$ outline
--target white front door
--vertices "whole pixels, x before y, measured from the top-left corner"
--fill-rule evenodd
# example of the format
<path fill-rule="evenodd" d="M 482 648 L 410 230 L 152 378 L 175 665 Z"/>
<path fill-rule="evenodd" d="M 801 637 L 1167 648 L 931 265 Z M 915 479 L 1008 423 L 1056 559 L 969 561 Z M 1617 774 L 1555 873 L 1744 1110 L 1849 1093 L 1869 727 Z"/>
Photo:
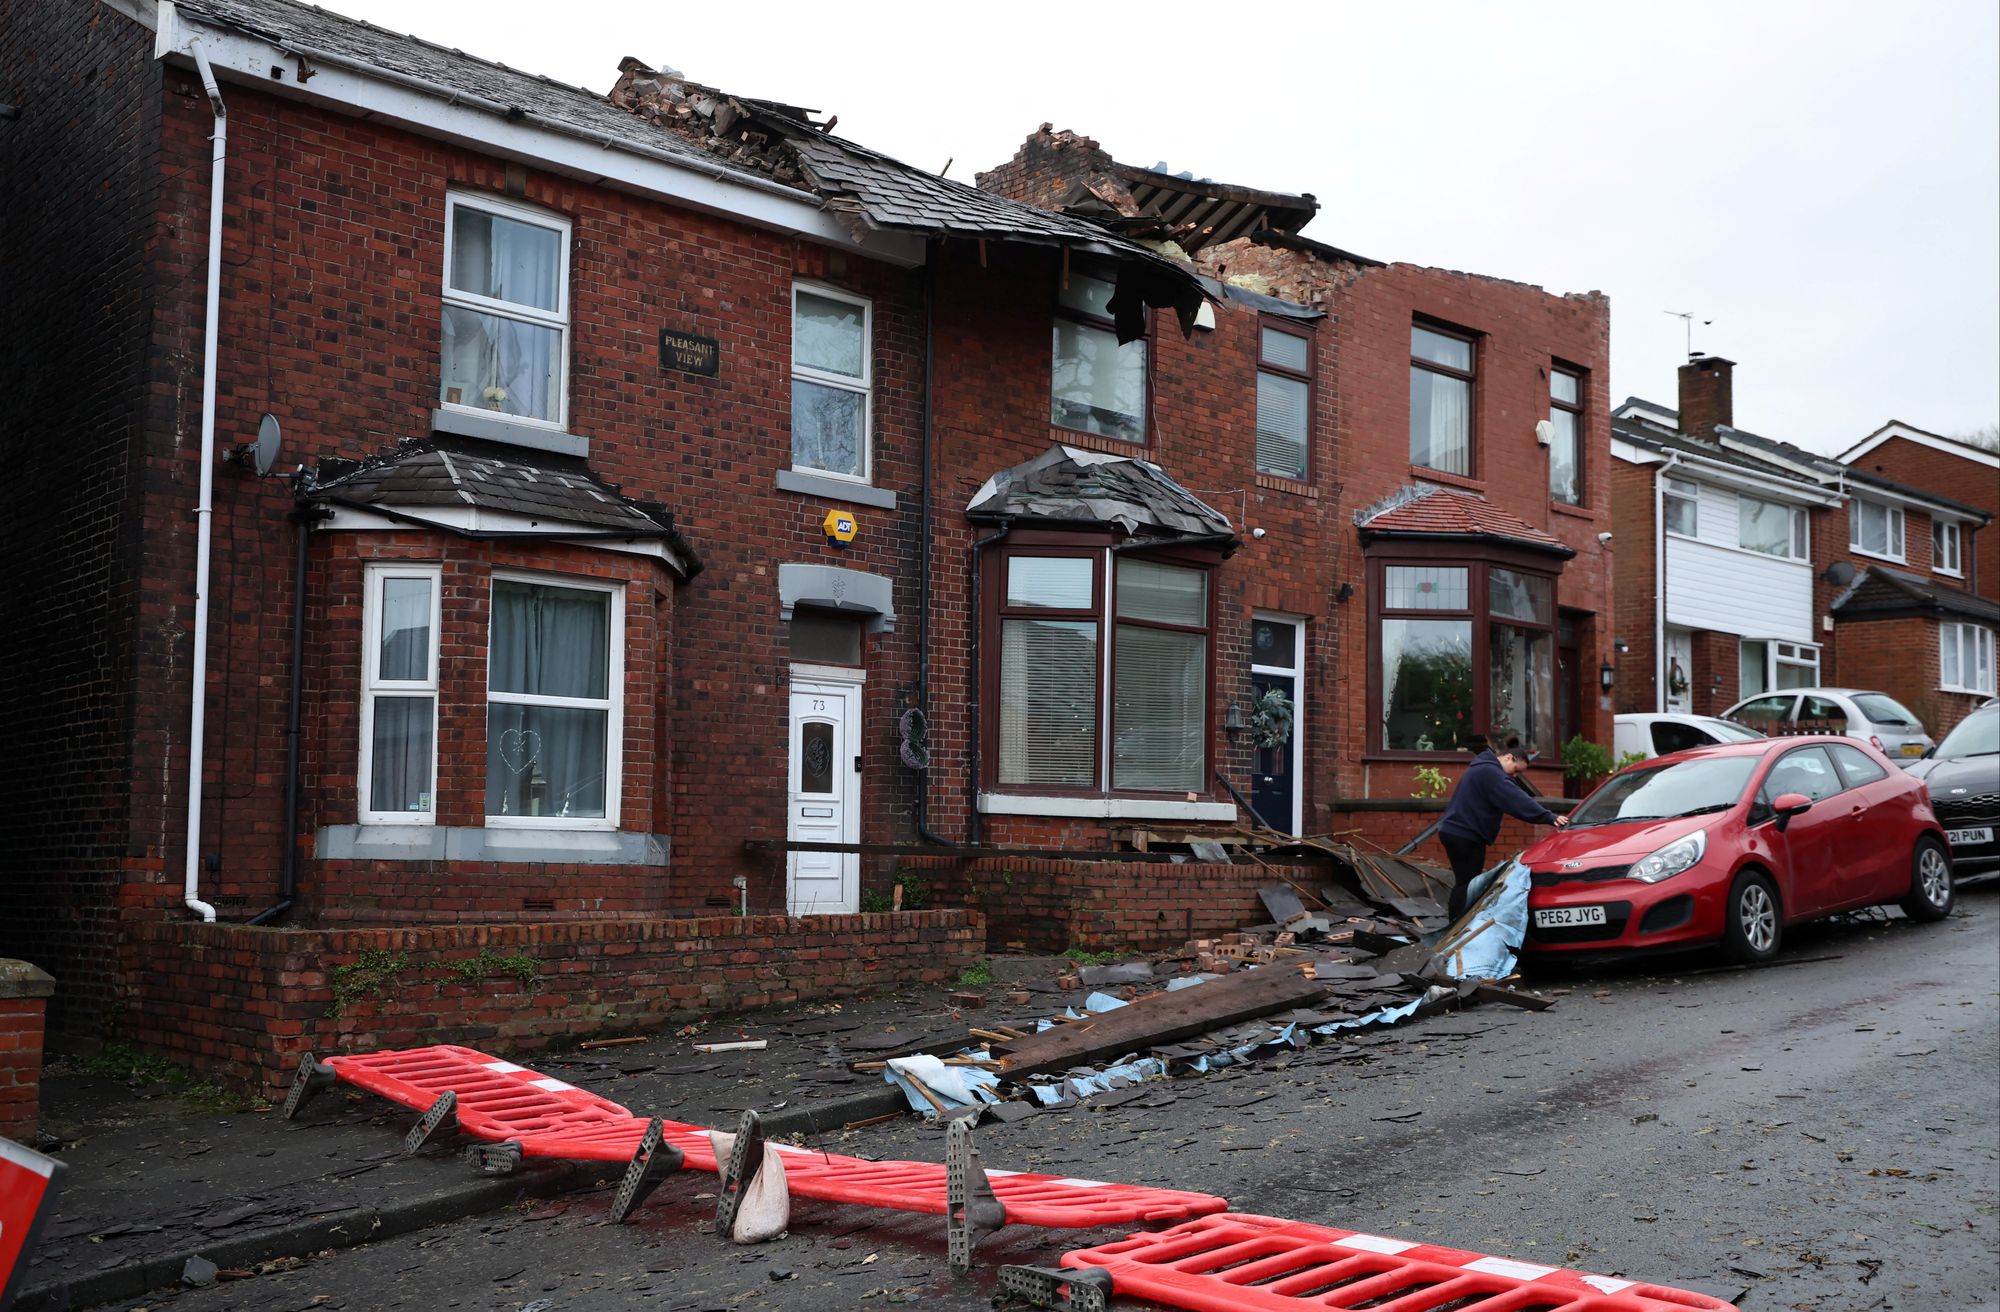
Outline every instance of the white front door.
<path fill-rule="evenodd" d="M 791 692 L 788 792 L 788 836 L 793 842 L 858 843 L 860 790 L 857 763 L 861 691 L 858 685 L 794 682 Z M 793 915 L 853 913 L 858 910 L 858 855 L 853 853 L 793 852 L 788 859 L 787 912 Z"/>
<path fill-rule="evenodd" d="M 1693 704 L 1692 694 L 1693 682 L 1692 637 L 1689 630 L 1669 628 L 1667 632 L 1666 680 L 1664 710 L 1671 713 L 1691 713 Z"/>

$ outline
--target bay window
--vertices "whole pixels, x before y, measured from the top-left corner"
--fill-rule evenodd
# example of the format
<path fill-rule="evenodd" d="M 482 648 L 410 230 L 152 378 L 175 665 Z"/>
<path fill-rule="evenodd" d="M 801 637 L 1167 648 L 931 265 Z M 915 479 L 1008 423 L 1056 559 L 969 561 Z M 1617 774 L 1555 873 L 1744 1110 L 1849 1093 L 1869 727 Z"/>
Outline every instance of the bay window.
<path fill-rule="evenodd" d="M 1948 623 L 1940 625 L 1940 684 L 1945 690 L 1992 695 L 1996 690 L 1995 663 L 1995 631 L 1974 624 Z"/>
<path fill-rule="evenodd" d="M 1904 513 L 1902 508 L 1855 497 L 1850 504 L 1850 545 L 1853 550 L 1899 562 L 1905 559 L 1904 536 Z"/>
<path fill-rule="evenodd" d="M 1373 682 L 1377 717 L 1370 749 L 1391 752 L 1451 752 L 1467 749 L 1475 738 L 1518 736 L 1529 750 L 1553 751 L 1557 746 L 1554 577 L 1531 569 L 1480 561 L 1380 560 L 1373 561 L 1372 595 L 1376 610 Z"/>
<path fill-rule="evenodd" d="M 1549 448 L 1550 494 L 1553 501 L 1574 505 L 1581 502 L 1583 494 L 1582 442 L 1581 437 L 1583 419 L 1582 376 L 1577 372 L 1554 367 L 1550 373 L 1550 406 L 1549 421 L 1553 431 Z"/>
<path fill-rule="evenodd" d="M 989 775 L 999 787 L 1014 791 L 1184 793 L 1206 790 L 1210 713 L 1211 599 L 1207 567 L 1112 553 L 1098 546 L 1023 546 L 999 554 L 990 577 L 997 595 L 988 619 L 998 655 L 989 695 L 992 703 Z"/>
<path fill-rule="evenodd" d="M 564 220 L 496 197 L 455 193 L 447 197 L 440 395 L 443 405 L 557 427 L 565 423 L 569 325 L 568 270 L 569 225 Z"/>
<path fill-rule="evenodd" d="M 870 302 L 825 288 L 801 286 L 793 290 L 792 467 L 866 483 L 870 477 L 870 416 L 872 356 Z"/>
<path fill-rule="evenodd" d="M 1059 291 L 1053 329 L 1051 385 L 1051 421 L 1054 425 L 1136 442 L 1145 441 L 1148 376 L 1148 344 L 1144 338 L 1120 344 L 1110 308 L 1115 288 L 1110 280 L 1073 272 Z"/>
<path fill-rule="evenodd" d="M 1739 699 L 1770 691 L 1811 687 L 1819 685 L 1820 651 L 1815 645 L 1765 639 L 1749 640 L 1739 641 Z"/>
<path fill-rule="evenodd" d="M 1410 411 L 1410 463 L 1469 478 L 1473 472 L 1474 343 L 1470 336 L 1414 323 L 1411 332 Z"/>
<path fill-rule="evenodd" d="M 562 586 L 534 578 L 494 578 L 488 656 L 486 810 L 488 824 L 611 828 L 616 822 L 622 674 L 622 594 L 615 588 L 565 580 Z"/>
<path fill-rule="evenodd" d="M 433 823 L 436 765 L 440 568 L 433 565 L 371 566 L 364 579 L 360 757 L 357 781 L 362 819 L 371 823 Z"/>

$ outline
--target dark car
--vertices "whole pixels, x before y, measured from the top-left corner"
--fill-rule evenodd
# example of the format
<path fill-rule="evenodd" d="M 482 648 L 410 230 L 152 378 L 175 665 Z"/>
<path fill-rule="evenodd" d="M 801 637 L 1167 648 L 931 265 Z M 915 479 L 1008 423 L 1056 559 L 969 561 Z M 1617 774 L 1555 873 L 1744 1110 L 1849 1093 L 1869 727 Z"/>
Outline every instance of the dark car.
<path fill-rule="evenodd" d="M 1927 784 L 1934 811 L 1950 845 L 1956 875 L 2000 871 L 2000 702 L 1991 702 L 1972 712 L 1949 732 L 1935 750 L 1907 771 Z"/>
<path fill-rule="evenodd" d="M 1615 774 L 1576 807 L 1567 826 L 1526 850 L 1520 858 L 1531 872 L 1526 950 L 1544 956 L 1678 949 L 1718 944 L 1733 961 L 1757 961 L 1776 955 L 1787 925 L 1876 904 L 1898 904 L 1912 919 L 1939 920 L 1950 913 L 1954 896 L 1948 849 L 1923 784 L 1866 743 L 1835 737 L 1791 737 L 1704 747 L 1643 762 Z"/>

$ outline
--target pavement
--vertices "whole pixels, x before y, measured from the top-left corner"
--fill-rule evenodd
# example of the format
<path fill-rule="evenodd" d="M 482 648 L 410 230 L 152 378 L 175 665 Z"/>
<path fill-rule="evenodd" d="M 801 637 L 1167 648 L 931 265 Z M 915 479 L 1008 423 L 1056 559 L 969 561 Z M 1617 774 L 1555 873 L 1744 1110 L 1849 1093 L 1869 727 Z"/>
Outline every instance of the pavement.
<path fill-rule="evenodd" d="M 1562 995 L 1546 1013 L 1490 1006 L 1197 1079 L 1171 1080 L 1119 1105 L 1084 1105 L 978 1131 L 985 1164 L 1218 1192 L 1248 1210 L 1677 1285 L 1734 1299 L 1748 1312 L 2000 1308 L 2000 893 L 1962 889 L 1960 911 L 1941 926 L 1865 917 L 1793 932 L 1777 966 L 1741 972 L 1696 957 L 1563 972 L 1532 981 Z M 999 1263 L 1039 1263 L 1122 1234 L 1008 1228 L 982 1245 L 973 1279 L 950 1280 L 939 1219 L 800 1201 L 789 1236 L 744 1250 L 716 1241 L 712 1176 L 670 1178 L 627 1226 L 605 1224 L 615 1171 L 546 1167 L 497 1181 L 469 1173 L 446 1145 L 404 1159 L 399 1142 L 413 1115 L 344 1089 L 324 1095 L 290 1124 L 271 1111 L 194 1113 L 58 1071 L 46 1096 L 72 1172 L 22 1309 L 111 1305 L 192 1312 L 466 1308 L 532 1312 L 759 1307 L 774 1312 L 912 1304 L 947 1312 L 988 1308 Z M 847 1071 L 832 1045 L 890 1024 L 913 1035 L 1050 1012 L 1054 1004 L 954 1014 L 939 991 L 751 1018 L 623 1047 L 531 1057 L 529 1063 L 638 1109 L 723 1127 L 754 1105 L 774 1130 L 853 1155 L 941 1161 L 942 1133 L 914 1116 L 848 1130 L 895 1106 L 886 1087 Z M 1010 979 L 1053 974 L 1049 961 L 996 958 L 995 998 Z M 195 1253 L 224 1269 L 211 1288 L 170 1288 Z M 767 1051 L 698 1055 L 692 1041 L 767 1037 Z"/>

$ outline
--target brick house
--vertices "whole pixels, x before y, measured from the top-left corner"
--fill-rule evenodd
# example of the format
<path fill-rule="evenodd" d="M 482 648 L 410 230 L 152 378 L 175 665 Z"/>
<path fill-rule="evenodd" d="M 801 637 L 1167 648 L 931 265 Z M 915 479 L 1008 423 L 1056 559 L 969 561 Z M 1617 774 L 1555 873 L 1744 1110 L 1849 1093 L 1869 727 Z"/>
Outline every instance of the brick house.
<path fill-rule="evenodd" d="M 1993 601 L 1963 585 L 1979 532 L 1993 512 L 1871 470 L 1855 468 L 1733 426 L 1733 361 L 1702 355 L 1681 366 L 1678 409 L 1632 398 L 1613 414 L 1614 506 L 1632 549 L 1619 553 L 1620 639 L 1629 676 L 1621 680 L 1618 710 L 1717 714 L 1747 697 L 1801 686 L 1847 686 L 1887 692 L 1914 710 L 1935 736 L 1979 699 L 1942 679 L 1940 669 L 1990 672 L 1990 642 L 1978 636 L 1997 614 Z M 1945 635 L 1965 646 L 1964 660 L 1941 666 Z"/>
<path fill-rule="evenodd" d="M 1231 395 L 1238 413 L 1217 412 L 1209 429 L 1163 417 L 1148 442 L 1166 468 L 1200 470 L 1190 485 L 1238 497 L 1252 534 L 1230 562 L 1248 567 L 1229 601 L 1250 639 L 1251 677 L 1219 690 L 1226 703 L 1248 703 L 1276 667 L 1299 692 L 1307 747 L 1291 795 L 1271 787 L 1270 752 L 1248 763 L 1281 817 L 1289 804 L 1304 833 L 1359 826 L 1386 838 L 1413 833 L 1426 818 L 1408 810 L 1415 768 L 1434 764 L 1452 775 L 1488 729 L 1520 735 L 1544 755 L 1534 777 L 1544 792 L 1561 793 L 1560 743 L 1574 735 L 1609 742 L 1611 626 L 1610 478 L 1607 418 L 1608 304 L 1600 294 L 1558 295 L 1508 280 L 1369 259 L 1299 234 L 1316 201 L 1121 164 L 1087 137 L 1042 125 L 1010 160 L 976 179 L 983 188 L 1061 212 L 1089 216 L 1187 257 L 1222 294 L 1215 331 L 1160 349 L 1158 405 Z M 1283 381 L 1295 378 L 1312 415 L 1308 440 L 1283 437 Z M 1191 388 L 1163 384 L 1232 342 L 1242 344 Z M 1299 653 L 1262 667 L 1257 652 Z"/>
<path fill-rule="evenodd" d="M 440 1036 L 525 1047 L 600 1027 L 953 975 L 983 936 L 976 911 L 854 916 L 902 853 L 923 850 L 942 891 L 979 896 L 975 855 L 1121 850 L 1137 826 L 1227 826 L 1242 818 L 1225 778 L 1283 827 L 1322 833 L 1350 818 L 1387 838 L 1429 818 L 1407 804 L 1416 765 L 1455 766 L 1490 725 L 1551 752 L 1571 732 L 1607 739 L 1608 576 L 1604 299 L 1365 259 L 1297 236 L 1311 198 L 1163 184 L 1228 240 L 1159 242 L 1160 216 L 1022 203 L 897 164 L 772 101 L 751 101 L 628 61 L 603 97 L 283 0 L 81 0 L 33 7 L 0 35 L 3 164 L 8 261 L 19 270 L 0 443 L 17 471 L 0 500 L 9 574 L 0 701 L 34 751 L 9 758 L 8 780 L 36 819 L 1 836 L 0 953 L 31 953 L 61 980 L 51 1027 L 89 1033 L 120 1023 L 205 1068 L 240 1073 L 309 1047 Z M 1054 858 L 1034 866 L 1129 942 L 1254 909 L 1256 871 L 1156 866 L 1098 876 Z M 552 985 L 512 995 L 478 963 L 526 955 Z"/>

